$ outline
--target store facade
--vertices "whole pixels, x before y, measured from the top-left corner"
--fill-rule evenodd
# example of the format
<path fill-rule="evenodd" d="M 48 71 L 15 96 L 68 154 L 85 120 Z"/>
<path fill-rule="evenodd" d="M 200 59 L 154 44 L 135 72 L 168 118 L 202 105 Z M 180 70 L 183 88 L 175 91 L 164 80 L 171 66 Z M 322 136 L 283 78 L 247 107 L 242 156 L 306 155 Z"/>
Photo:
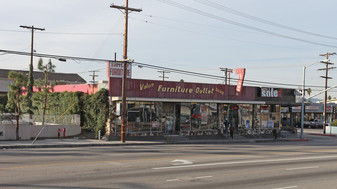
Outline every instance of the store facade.
<path fill-rule="evenodd" d="M 323 122 L 324 118 L 324 104 L 322 103 L 305 103 L 304 120 L 306 122 L 317 120 L 319 120 Z M 336 104 L 334 103 L 327 103 L 326 110 L 327 115 L 327 119 L 326 120 L 329 125 L 331 123 L 335 120 L 336 116 L 336 112 L 333 112 L 333 110 L 336 106 Z M 293 116 L 295 122 L 297 126 L 300 126 L 301 120 L 301 106 L 294 106 L 291 108 L 291 112 Z M 307 126 L 305 123 L 304 126 Z"/>
<path fill-rule="evenodd" d="M 160 136 L 169 134 L 184 135 L 214 135 L 223 134 L 230 125 L 234 126 L 239 134 L 255 134 L 271 132 L 272 128 L 280 128 L 282 125 L 281 120 L 283 116 L 281 112 L 282 106 L 287 106 L 295 103 L 294 90 L 288 89 L 279 89 L 242 86 L 239 93 L 235 85 L 194 83 L 133 79 L 129 78 L 127 81 L 127 127 L 126 131 L 128 136 L 135 136 L 156 135 Z M 111 121 L 110 128 L 110 134 L 118 136 L 120 133 L 120 121 L 122 96 L 121 98 L 122 78 L 110 77 L 109 82 L 109 94 L 113 111 L 117 115 L 115 119 Z"/>

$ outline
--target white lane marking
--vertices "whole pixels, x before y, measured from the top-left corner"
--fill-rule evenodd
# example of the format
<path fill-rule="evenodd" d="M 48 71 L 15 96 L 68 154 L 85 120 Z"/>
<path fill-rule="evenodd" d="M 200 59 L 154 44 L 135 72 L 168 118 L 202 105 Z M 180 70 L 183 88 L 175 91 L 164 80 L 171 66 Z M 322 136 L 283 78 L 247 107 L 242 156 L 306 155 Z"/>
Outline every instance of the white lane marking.
<path fill-rule="evenodd" d="M 297 170 L 310 169 L 318 168 L 318 166 L 313 166 L 311 167 L 304 167 L 292 168 L 284 169 L 287 171 Z"/>
<path fill-rule="evenodd" d="M 169 182 L 174 181 L 178 181 L 180 179 L 172 179 L 168 180 L 165 181 Z"/>
<path fill-rule="evenodd" d="M 195 179 L 197 179 L 210 178 L 214 176 L 201 176 L 199 177 L 195 177 Z"/>
<path fill-rule="evenodd" d="M 202 164 L 184 165 L 177 166 L 163 167 L 159 167 L 151 168 L 155 170 L 166 169 L 174 169 L 183 168 L 200 167 L 209 166 L 224 165 L 243 164 L 254 163 L 258 163 L 275 162 L 292 161 L 305 160 L 320 159 L 337 158 L 337 156 L 318 156 L 316 157 L 312 157 L 294 158 L 274 159 L 260 160 L 242 161 L 227 162 L 211 163 Z"/>
<path fill-rule="evenodd" d="M 199 176 L 201 177 L 196 177 L 193 179 L 199 179 L 210 178 L 214 176 Z M 179 179 L 178 179 L 170 179 L 165 181 L 168 181 L 166 182 L 179 181 Z"/>
<path fill-rule="evenodd" d="M 276 189 L 286 189 L 297 188 L 299 186 L 291 186 L 287 187 L 275 188 Z"/>
<path fill-rule="evenodd" d="M 177 159 L 172 161 L 171 160 L 172 165 L 188 165 L 193 164 L 193 162 L 186 160 Z"/>

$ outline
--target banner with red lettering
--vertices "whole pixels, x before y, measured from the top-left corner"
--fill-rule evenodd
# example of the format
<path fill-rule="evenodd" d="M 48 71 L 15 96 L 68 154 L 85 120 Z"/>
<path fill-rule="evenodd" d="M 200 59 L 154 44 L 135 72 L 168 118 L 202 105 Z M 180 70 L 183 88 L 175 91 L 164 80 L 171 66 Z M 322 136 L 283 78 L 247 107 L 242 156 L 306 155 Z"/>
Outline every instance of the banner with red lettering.
<path fill-rule="evenodd" d="M 239 75 L 238 80 L 238 82 L 236 88 L 236 94 L 237 96 L 241 93 L 244 79 L 245 75 L 245 70 L 247 69 L 243 68 L 240 68 L 235 70 L 235 74 L 238 74 Z"/>
<path fill-rule="evenodd" d="M 123 63 L 119 62 L 116 62 L 108 61 L 108 78 L 111 77 L 118 78 L 122 78 L 123 76 Z M 127 66 L 127 78 L 131 78 L 132 68 L 132 67 L 131 63 L 128 63 Z"/>

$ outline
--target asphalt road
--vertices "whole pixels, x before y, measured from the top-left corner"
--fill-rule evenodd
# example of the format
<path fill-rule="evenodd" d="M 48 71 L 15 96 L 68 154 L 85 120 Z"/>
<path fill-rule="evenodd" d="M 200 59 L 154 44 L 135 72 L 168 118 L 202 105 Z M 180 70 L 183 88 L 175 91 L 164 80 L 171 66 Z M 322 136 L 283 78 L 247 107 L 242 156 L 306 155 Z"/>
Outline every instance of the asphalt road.
<path fill-rule="evenodd" d="M 311 141 L 232 144 L 205 144 L 177 145 L 131 146 L 64 148 L 27 149 L 14 149 L 0 150 L 0 188 L 38 188 L 58 189 L 62 188 L 79 189 L 128 188 L 191 188 L 195 189 L 214 188 L 283 189 L 300 188 L 337 188 L 337 137 L 313 136 Z"/>

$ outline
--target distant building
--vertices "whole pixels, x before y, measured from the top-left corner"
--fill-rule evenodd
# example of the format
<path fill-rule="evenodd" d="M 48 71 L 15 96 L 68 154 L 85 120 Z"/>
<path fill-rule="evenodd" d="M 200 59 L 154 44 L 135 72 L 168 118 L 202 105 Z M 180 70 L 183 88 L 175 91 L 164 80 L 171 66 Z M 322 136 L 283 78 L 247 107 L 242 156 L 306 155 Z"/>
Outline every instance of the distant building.
<path fill-rule="evenodd" d="M 57 85 L 67 85 L 82 84 L 86 84 L 86 82 L 82 77 L 77 74 L 73 73 L 50 73 L 48 76 L 49 82 L 53 82 Z M 9 91 L 9 87 L 8 87 L 11 83 L 12 82 L 8 77 L 8 73 L 11 71 L 15 71 L 23 73 L 23 74 L 28 76 L 29 72 L 29 71 L 18 70 L 14 70 L 0 69 L 0 95 L 6 95 Z M 42 72 L 34 71 L 34 78 L 35 80 L 40 79 L 44 79 L 44 73 Z"/>
<path fill-rule="evenodd" d="M 337 99 L 330 99 L 332 100 L 328 100 L 327 103 L 332 103 L 337 104 Z"/>
<path fill-rule="evenodd" d="M 108 89 L 108 81 L 99 81 L 98 84 L 83 84 L 65 85 L 55 85 L 53 89 L 53 92 L 82 92 L 88 94 L 94 94 L 100 90 L 103 89 Z"/>
<path fill-rule="evenodd" d="M 53 88 L 53 92 L 82 92 L 88 94 L 96 94 L 94 93 L 98 92 L 98 84 L 78 84 L 74 85 L 55 85 Z"/>

